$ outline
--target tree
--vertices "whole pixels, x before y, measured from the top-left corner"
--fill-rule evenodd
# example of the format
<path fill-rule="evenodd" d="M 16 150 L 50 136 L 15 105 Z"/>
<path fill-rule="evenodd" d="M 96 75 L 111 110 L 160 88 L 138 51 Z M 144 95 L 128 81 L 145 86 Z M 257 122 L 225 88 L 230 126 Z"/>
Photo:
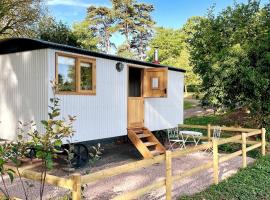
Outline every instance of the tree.
<path fill-rule="evenodd" d="M 149 61 L 153 61 L 153 57 L 155 48 L 159 48 L 159 59 L 162 64 L 166 64 L 168 65 L 172 64 L 172 62 L 179 57 L 182 49 L 183 49 L 184 45 L 184 35 L 180 30 L 168 29 L 161 27 L 160 27 L 156 29 L 155 37 L 151 40 L 150 45 L 150 49 L 148 52 L 148 59 Z"/>
<path fill-rule="evenodd" d="M 185 79 L 185 87 L 192 85 L 200 85 L 200 80 L 199 76 L 194 74 L 193 70 L 193 66 L 191 62 L 190 63 L 189 44 L 187 43 L 188 37 L 186 30 L 192 30 L 192 27 L 188 25 L 184 25 L 184 28 L 180 29 L 168 29 L 161 27 L 157 28 L 154 38 L 150 41 L 150 49 L 148 52 L 148 61 L 153 61 L 153 57 L 155 48 L 158 48 L 159 52 L 159 60 L 161 64 L 182 68 L 186 70 Z"/>
<path fill-rule="evenodd" d="M 97 47 L 98 41 L 94 34 L 90 28 L 88 22 L 86 21 L 81 21 L 83 22 L 73 24 L 73 28 L 72 31 L 75 36 L 76 36 L 77 40 L 77 41 L 80 45 L 80 47 L 88 50 L 92 50 L 97 51 Z"/>
<path fill-rule="evenodd" d="M 32 29 L 33 24 L 35 24 L 40 18 L 42 14 L 43 6 L 42 8 L 41 0 L 1 0 L 0 5 L 0 38 L 2 38 L 14 36 L 28 36 L 32 35 L 33 30 Z"/>
<path fill-rule="evenodd" d="M 131 35 L 134 30 L 135 26 L 135 23 L 134 18 L 136 13 L 135 12 L 134 3 L 135 5 L 135 0 L 112 0 L 113 8 L 115 15 L 117 19 L 117 27 L 119 31 L 125 38 L 125 45 L 127 46 L 128 50 L 130 50 L 131 44 Z"/>
<path fill-rule="evenodd" d="M 114 13 L 113 12 L 110 8 L 104 7 L 100 7 L 90 6 L 88 9 L 87 13 L 88 13 L 86 21 L 90 24 L 89 25 L 90 29 L 93 31 L 94 35 L 98 38 L 98 42 L 99 48 L 102 52 L 109 53 L 111 48 L 115 46 L 109 39 L 113 36 L 112 35 L 116 30 L 114 25 L 115 21 Z"/>
<path fill-rule="evenodd" d="M 117 55 L 122 57 L 129 58 L 134 58 L 132 59 L 136 58 L 137 55 L 136 54 L 132 49 L 130 49 L 126 43 L 121 44 L 119 47 L 118 45 L 117 51 Z"/>
<path fill-rule="evenodd" d="M 202 84 L 205 95 L 203 99 L 205 103 L 211 104 L 217 107 L 225 106 L 231 108 L 244 107 L 248 108 L 258 121 L 258 125 L 261 126 L 269 123 L 270 109 L 270 11 L 270 4 L 260 7 L 260 1 L 249 1 L 246 3 L 236 3 L 215 16 L 211 10 L 206 18 L 202 19 L 196 27 L 196 32 L 190 41 L 191 49 L 191 59 L 195 70 L 202 78 Z"/>
<path fill-rule="evenodd" d="M 149 42 L 153 35 L 153 27 L 155 23 L 151 17 L 150 13 L 154 11 L 153 5 L 150 5 L 142 3 L 140 4 L 135 4 L 134 7 L 136 15 L 135 16 L 135 21 L 134 25 L 135 25 L 133 32 L 133 37 L 131 41 L 131 47 L 136 50 L 137 54 L 140 59 L 140 60 L 144 60 L 146 57 L 146 51 L 149 44 Z"/>
<path fill-rule="evenodd" d="M 77 37 L 76 36 L 71 30 L 68 26 L 61 22 L 57 22 L 54 18 L 46 16 L 47 17 L 42 18 L 38 24 L 36 30 L 36 38 L 51 42 L 74 46 L 76 47 L 80 47 L 80 43 L 77 41 Z"/>

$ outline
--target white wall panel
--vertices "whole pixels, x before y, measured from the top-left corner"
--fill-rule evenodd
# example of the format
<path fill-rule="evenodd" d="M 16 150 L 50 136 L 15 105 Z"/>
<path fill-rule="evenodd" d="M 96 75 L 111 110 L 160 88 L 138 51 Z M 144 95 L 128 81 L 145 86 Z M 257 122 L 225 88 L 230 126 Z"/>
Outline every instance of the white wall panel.
<path fill-rule="evenodd" d="M 168 79 L 167 98 L 145 98 L 145 126 L 152 130 L 152 131 L 159 130 L 176 127 L 179 124 L 183 123 L 183 108 L 184 92 L 183 94 L 184 88 L 184 73 L 181 73 L 168 70 Z"/>
<path fill-rule="evenodd" d="M 127 115 L 127 69 L 126 65 L 122 72 L 118 72 L 115 67 L 117 62 L 105 59 L 96 58 L 96 95 L 58 95 L 61 101 L 62 118 L 68 115 L 74 115 L 78 117 L 74 124 L 74 128 L 76 131 L 73 141 L 83 141 L 106 138 L 118 136 L 122 135 L 126 135 Z M 55 76 L 55 50 L 49 50 L 49 67 L 50 75 L 49 79 L 53 80 Z M 51 91 L 49 96 L 52 96 Z"/>
<path fill-rule="evenodd" d="M 47 116 L 47 101 L 48 97 L 47 86 L 48 82 L 47 59 L 47 50 L 37 50 L 33 51 L 29 51 L 25 52 L 0 55 L 0 131 L 0 138 L 7 139 L 15 139 L 18 125 L 18 121 L 28 122 L 32 120 L 38 122 Z M 39 130 L 40 128 L 40 123 L 37 123 Z"/>
<path fill-rule="evenodd" d="M 0 55 L 0 122 L 0 138 L 9 139 L 14 139 L 17 128 L 18 121 L 26 121 L 35 120 L 40 130 L 40 120 L 47 118 L 48 106 L 48 100 L 52 97 L 51 86 L 49 81 L 55 79 L 55 50 L 38 50 L 4 55 Z M 118 72 L 115 68 L 116 61 L 109 60 L 100 58 L 96 58 L 96 95 L 58 95 L 61 101 L 62 118 L 68 115 L 73 115 L 77 116 L 77 121 L 73 124 L 76 131 L 73 141 L 83 141 L 114 137 L 126 134 L 127 122 L 127 64 L 122 72 Z M 152 130 L 159 130 L 174 127 L 183 122 L 183 89 L 184 77 L 183 73 L 168 71 L 168 98 L 145 98 L 145 126 Z"/>

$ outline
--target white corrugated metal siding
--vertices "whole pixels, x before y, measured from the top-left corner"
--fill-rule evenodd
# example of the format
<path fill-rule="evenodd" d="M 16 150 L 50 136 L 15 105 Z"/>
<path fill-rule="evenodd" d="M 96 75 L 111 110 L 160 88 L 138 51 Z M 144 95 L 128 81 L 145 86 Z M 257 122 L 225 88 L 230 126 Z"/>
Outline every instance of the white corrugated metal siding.
<path fill-rule="evenodd" d="M 51 86 L 49 81 L 55 79 L 55 50 L 50 49 L 46 50 L 38 50 L 4 55 L 0 55 L 0 122 L 0 138 L 13 139 L 15 136 L 18 121 L 24 121 L 35 120 L 39 126 L 39 121 L 47 118 L 48 106 L 48 101 L 52 96 Z M 127 76 L 127 65 L 126 63 L 123 71 L 119 72 L 115 69 L 116 61 L 109 60 L 100 58 L 96 58 L 96 95 L 58 95 L 61 101 L 62 118 L 68 115 L 73 115 L 77 116 L 77 120 L 74 124 L 74 128 L 76 132 L 73 142 L 90 140 L 114 137 L 126 134 L 127 122 Z M 145 126 L 152 130 L 158 130 L 173 127 L 183 122 L 183 100 L 184 74 L 179 72 L 168 71 L 168 98 L 145 98 Z"/>
<path fill-rule="evenodd" d="M 29 51 L 25 52 L 0 55 L 0 131 L 0 138 L 9 139 L 15 139 L 17 130 L 18 122 L 19 121 L 27 122 L 33 120 L 37 122 L 47 117 L 47 101 L 48 97 L 47 94 L 48 84 L 47 55 L 46 50 L 36 50 L 34 51 Z M 39 128 L 40 123 L 37 123 Z"/>
<path fill-rule="evenodd" d="M 127 122 L 127 69 L 126 65 L 122 72 L 118 72 L 115 67 L 117 62 L 111 60 L 96 58 L 96 95 L 57 95 L 61 100 L 61 105 L 62 117 L 69 115 L 74 115 L 78 117 L 74 125 L 76 133 L 72 142 L 83 141 L 106 138 L 118 136 L 126 134 Z M 55 50 L 49 50 L 49 62 L 50 80 L 54 79 L 55 75 Z M 49 96 L 52 96 L 51 91 Z"/>
<path fill-rule="evenodd" d="M 184 92 L 183 94 L 184 88 L 184 73 L 173 71 L 168 70 L 168 79 L 167 98 L 145 98 L 145 126 L 152 131 L 160 130 L 175 127 L 179 124 L 183 124 L 183 108 Z"/>

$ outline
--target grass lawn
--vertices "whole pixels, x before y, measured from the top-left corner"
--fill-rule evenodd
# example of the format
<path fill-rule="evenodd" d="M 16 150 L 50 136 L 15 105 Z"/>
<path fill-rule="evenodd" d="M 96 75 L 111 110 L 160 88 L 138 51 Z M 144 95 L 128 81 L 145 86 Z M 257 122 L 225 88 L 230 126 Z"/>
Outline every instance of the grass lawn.
<path fill-rule="evenodd" d="M 215 200 L 219 199 L 226 200 L 245 200 L 264 199 L 262 200 L 270 199 L 270 191 L 269 187 L 270 183 L 270 156 L 268 155 L 258 159 L 253 165 L 249 166 L 245 169 L 240 170 L 237 174 L 221 182 L 217 185 L 213 185 L 206 189 L 206 190 L 196 194 L 192 196 L 188 196 L 179 198 L 179 199 L 184 200 Z"/>
<path fill-rule="evenodd" d="M 190 109 L 194 107 L 193 103 L 189 101 L 184 101 L 184 110 Z"/>
<path fill-rule="evenodd" d="M 206 116 L 199 116 L 188 118 L 184 120 L 184 124 L 199 125 L 205 125 L 209 124 L 218 125 L 222 125 L 220 121 L 221 121 L 221 116 L 219 115 L 210 115 Z"/>

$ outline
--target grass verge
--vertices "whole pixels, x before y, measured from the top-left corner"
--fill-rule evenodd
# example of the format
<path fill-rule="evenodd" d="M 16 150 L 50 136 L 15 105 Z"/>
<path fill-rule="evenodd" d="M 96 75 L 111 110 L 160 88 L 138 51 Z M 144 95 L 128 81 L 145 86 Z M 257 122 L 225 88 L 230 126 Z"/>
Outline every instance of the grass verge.
<path fill-rule="evenodd" d="M 268 186 L 270 185 L 270 156 L 268 155 L 258 159 L 253 165 L 249 166 L 245 169 L 240 170 L 237 174 L 221 182 L 217 185 L 213 185 L 204 191 L 191 196 L 180 197 L 179 199 L 184 200 L 215 200 L 219 199 L 226 200 L 245 200 L 264 199 L 262 200 L 270 199 L 270 191 Z"/>
<path fill-rule="evenodd" d="M 194 104 L 192 102 L 188 101 L 184 101 L 184 110 L 190 109 L 194 107 Z"/>

